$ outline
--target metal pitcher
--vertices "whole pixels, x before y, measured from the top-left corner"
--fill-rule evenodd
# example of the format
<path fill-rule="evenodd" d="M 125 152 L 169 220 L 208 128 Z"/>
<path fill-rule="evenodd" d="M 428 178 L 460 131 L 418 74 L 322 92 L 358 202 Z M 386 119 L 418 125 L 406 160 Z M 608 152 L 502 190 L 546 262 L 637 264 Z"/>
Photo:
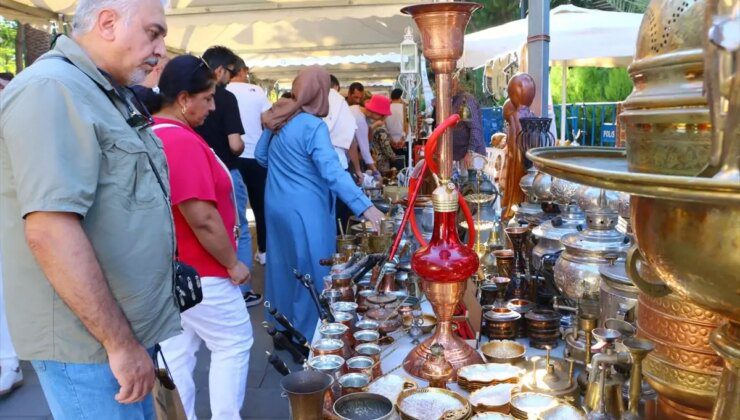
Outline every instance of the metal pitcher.
<path fill-rule="evenodd" d="M 289 399 L 290 405 L 290 415 L 292 420 L 323 420 L 323 406 L 325 393 L 330 388 L 334 381 L 332 377 L 324 373 L 313 371 L 299 371 L 286 376 L 281 379 L 281 387 L 283 390 L 283 395 Z"/>

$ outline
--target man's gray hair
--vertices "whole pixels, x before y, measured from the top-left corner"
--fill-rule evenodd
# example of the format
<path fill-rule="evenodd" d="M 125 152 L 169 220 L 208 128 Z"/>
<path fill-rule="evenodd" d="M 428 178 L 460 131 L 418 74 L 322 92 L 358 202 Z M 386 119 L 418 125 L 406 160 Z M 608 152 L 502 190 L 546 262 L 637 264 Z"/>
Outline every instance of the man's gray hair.
<path fill-rule="evenodd" d="M 77 34 L 83 34 L 92 30 L 94 26 L 99 13 L 102 9 L 112 9 L 116 11 L 127 19 L 130 18 L 131 11 L 141 0 L 78 0 L 73 22 L 73 32 Z M 164 8 L 168 7 L 169 0 L 159 0 Z"/>

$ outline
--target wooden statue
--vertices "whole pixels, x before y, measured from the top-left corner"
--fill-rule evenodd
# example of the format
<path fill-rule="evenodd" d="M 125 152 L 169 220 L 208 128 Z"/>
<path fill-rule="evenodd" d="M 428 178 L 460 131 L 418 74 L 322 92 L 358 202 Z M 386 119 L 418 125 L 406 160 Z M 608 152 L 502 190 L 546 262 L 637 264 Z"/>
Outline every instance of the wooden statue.
<path fill-rule="evenodd" d="M 502 220 L 507 220 L 514 216 L 512 206 L 521 203 L 525 197 L 519 185 L 521 178 L 525 175 L 524 158 L 522 151 L 517 147 L 517 138 L 521 130 L 520 118 L 535 117 L 529 108 L 534 100 L 536 88 L 533 78 L 525 73 L 519 73 L 510 79 L 507 90 L 509 99 L 505 103 L 503 108 L 504 118 L 508 124 L 507 133 L 506 158 L 502 175 L 499 182 L 503 190 L 502 207 Z"/>

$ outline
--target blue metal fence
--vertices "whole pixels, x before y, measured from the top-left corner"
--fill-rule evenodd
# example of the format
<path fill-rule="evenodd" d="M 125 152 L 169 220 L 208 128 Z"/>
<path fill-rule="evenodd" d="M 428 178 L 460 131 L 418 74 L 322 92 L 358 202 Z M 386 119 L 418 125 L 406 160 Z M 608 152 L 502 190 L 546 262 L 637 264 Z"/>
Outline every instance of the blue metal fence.
<path fill-rule="evenodd" d="M 567 140 L 573 140 L 580 130 L 581 135 L 578 141 L 581 145 L 596 146 L 614 146 L 616 137 L 615 135 L 616 127 L 616 103 L 612 102 L 603 102 L 601 103 L 584 103 L 570 104 L 566 105 L 566 126 L 565 135 Z M 554 105 L 558 137 L 560 132 L 560 120 L 561 109 L 560 105 Z"/>
<path fill-rule="evenodd" d="M 566 105 L 566 140 L 573 140 L 580 130 L 581 134 L 579 141 L 580 145 L 599 146 L 614 146 L 616 137 L 616 102 L 603 102 L 601 103 L 579 103 Z M 504 131 L 504 124 L 501 106 L 482 108 L 482 115 L 485 144 L 490 147 L 490 138 L 494 133 Z M 554 122 L 557 128 L 558 138 L 560 133 L 560 118 L 561 108 L 559 104 L 554 106 L 556 118 Z"/>

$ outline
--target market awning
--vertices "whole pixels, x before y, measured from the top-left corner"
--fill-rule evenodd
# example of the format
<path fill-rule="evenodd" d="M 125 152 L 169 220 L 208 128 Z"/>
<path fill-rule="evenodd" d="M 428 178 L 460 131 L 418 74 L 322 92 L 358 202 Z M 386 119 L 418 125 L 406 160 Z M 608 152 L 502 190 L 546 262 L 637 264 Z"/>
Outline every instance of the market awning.
<path fill-rule="evenodd" d="M 367 74 L 374 81 L 391 81 L 388 71 L 390 62 L 397 67 L 399 46 L 406 26 L 414 26 L 410 18 L 400 13 L 402 7 L 421 2 L 417 0 L 178 0 L 172 0 L 168 15 L 169 34 L 165 40 L 169 48 L 176 51 L 200 54 L 213 45 L 225 45 L 237 53 L 263 77 L 273 74 L 283 74 L 302 65 L 311 64 L 325 65 L 333 68 L 342 67 L 344 72 L 359 78 Z M 3 0 L 0 4 L 0 15 L 39 25 L 47 24 L 61 13 L 69 17 L 74 13 L 76 0 Z"/>

